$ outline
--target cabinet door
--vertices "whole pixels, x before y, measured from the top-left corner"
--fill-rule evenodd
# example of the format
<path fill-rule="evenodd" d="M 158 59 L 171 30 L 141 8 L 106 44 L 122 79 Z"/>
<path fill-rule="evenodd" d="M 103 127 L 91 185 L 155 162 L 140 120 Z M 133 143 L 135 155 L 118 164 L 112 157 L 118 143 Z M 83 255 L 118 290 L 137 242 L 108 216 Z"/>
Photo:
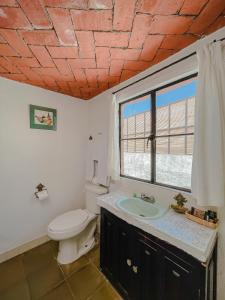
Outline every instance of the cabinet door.
<path fill-rule="evenodd" d="M 134 258 L 132 248 L 133 250 L 133 247 L 132 242 L 133 244 L 132 234 L 124 224 L 120 224 L 118 236 L 119 236 L 118 241 L 118 245 L 117 245 L 119 250 L 118 253 L 119 264 L 118 265 L 118 276 L 119 284 L 126 294 L 128 299 L 135 299 L 133 292 L 133 287 L 134 283 L 133 281 L 134 277 L 133 270 Z"/>
<path fill-rule="evenodd" d="M 149 240 L 147 245 L 145 241 L 139 234 L 134 232 L 130 232 L 124 228 L 120 228 L 119 231 L 120 238 L 119 239 L 120 241 L 118 245 L 119 249 L 120 262 L 119 267 L 119 281 L 120 283 L 126 291 L 128 299 L 135 300 L 159 300 L 160 278 L 159 255 L 157 247 L 153 242 L 151 245 Z"/>
<path fill-rule="evenodd" d="M 162 299 L 165 300 L 195 300 L 199 299 L 198 291 L 196 288 L 196 282 L 195 277 L 193 271 L 191 267 L 187 267 L 187 265 L 180 264 L 173 260 L 173 258 L 169 257 L 166 254 L 163 258 L 162 266 L 163 270 L 162 287 L 163 294 Z"/>
<path fill-rule="evenodd" d="M 139 295 L 138 300 L 159 300 L 160 280 L 160 268 L 159 251 L 157 246 L 149 241 L 147 243 L 142 239 L 138 239 L 137 243 L 138 259 L 139 285 L 139 289 L 138 293 Z"/>
<path fill-rule="evenodd" d="M 114 219 L 110 215 L 106 213 L 102 213 L 101 218 L 101 243 L 100 241 L 101 252 L 100 261 L 101 267 L 104 272 L 108 276 L 112 279 L 116 279 L 118 264 L 118 254 L 117 250 L 118 250 L 117 240 L 118 232 L 118 228 L 117 224 Z"/>

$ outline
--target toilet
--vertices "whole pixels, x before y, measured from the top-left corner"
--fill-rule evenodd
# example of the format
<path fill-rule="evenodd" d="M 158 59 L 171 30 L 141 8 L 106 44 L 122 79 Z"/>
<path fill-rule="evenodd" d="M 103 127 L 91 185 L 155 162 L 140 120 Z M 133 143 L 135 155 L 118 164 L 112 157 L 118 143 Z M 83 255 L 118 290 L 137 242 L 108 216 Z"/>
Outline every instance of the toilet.
<path fill-rule="evenodd" d="M 98 216 L 100 213 L 100 209 L 97 203 L 97 196 L 107 193 L 107 188 L 92 183 L 88 183 L 85 187 L 85 195 L 86 209 L 78 209 L 69 211 L 55 218 L 48 226 L 48 236 L 53 240 L 59 241 L 59 250 L 57 260 L 60 264 L 68 264 L 73 262 L 93 248 L 95 244 L 95 239 L 94 234 L 95 234 Z"/>

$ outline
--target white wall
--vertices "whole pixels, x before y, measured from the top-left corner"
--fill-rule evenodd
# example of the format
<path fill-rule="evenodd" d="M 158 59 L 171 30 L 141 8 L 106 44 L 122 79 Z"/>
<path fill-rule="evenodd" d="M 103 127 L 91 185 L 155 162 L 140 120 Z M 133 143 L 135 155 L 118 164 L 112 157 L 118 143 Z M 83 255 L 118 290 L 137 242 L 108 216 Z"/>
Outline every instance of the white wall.
<path fill-rule="evenodd" d="M 89 106 L 91 117 L 89 127 L 93 132 L 99 128 L 103 128 L 105 131 L 105 136 L 96 147 L 103 149 L 107 154 L 107 148 L 109 140 L 108 130 L 109 126 L 110 101 L 112 101 L 112 92 L 135 81 L 136 80 L 145 76 L 197 50 L 198 43 L 194 43 L 194 44 L 184 49 L 178 53 L 159 64 L 150 68 L 125 82 L 93 98 Z M 185 61 L 153 76 L 148 78 L 143 81 L 128 88 L 119 93 L 118 98 L 122 101 L 143 93 L 159 86 L 187 75 L 193 73 L 197 70 L 197 65 L 196 56 L 193 56 Z M 170 204 L 177 191 L 170 189 L 132 180 L 122 179 L 116 185 L 112 185 L 110 189 L 121 189 L 129 192 L 132 194 L 134 192 L 139 193 L 143 192 L 147 194 L 153 194 L 158 200 Z M 221 214 L 222 208 L 221 210 L 219 239 L 218 262 L 218 295 L 217 300 L 225 300 L 225 260 L 224 256 L 225 246 L 225 240 L 224 236 L 225 232 L 225 213 Z M 206 43 L 215 39 L 225 38 L 225 28 L 223 28 L 201 41 L 202 43 Z M 101 171 L 102 175 L 107 176 L 107 155 L 101 157 L 101 164 L 106 167 Z M 191 197 L 191 195 L 186 194 L 190 202 L 195 201 Z"/>
<path fill-rule="evenodd" d="M 88 103 L 68 96 L 1 78 L 0 83 L 0 254 L 46 234 L 47 225 L 55 216 L 68 210 L 82 206 L 84 199 L 83 195 L 85 175 L 85 162 L 86 158 Z M 29 104 L 39 105 L 57 109 L 57 131 L 30 129 L 29 122 Z M 43 202 L 34 199 L 35 188 L 41 181 L 48 189 L 50 198 Z"/>

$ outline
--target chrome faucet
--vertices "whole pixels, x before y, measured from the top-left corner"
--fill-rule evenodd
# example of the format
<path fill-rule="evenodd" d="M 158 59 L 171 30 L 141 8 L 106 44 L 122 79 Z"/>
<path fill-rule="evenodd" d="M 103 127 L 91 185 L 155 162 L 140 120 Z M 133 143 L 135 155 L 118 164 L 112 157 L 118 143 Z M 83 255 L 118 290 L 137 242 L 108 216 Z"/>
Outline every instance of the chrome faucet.
<path fill-rule="evenodd" d="M 156 201 L 154 196 L 146 196 L 143 192 L 141 195 L 141 199 L 145 201 L 153 204 L 154 202 L 155 204 L 155 200 Z"/>

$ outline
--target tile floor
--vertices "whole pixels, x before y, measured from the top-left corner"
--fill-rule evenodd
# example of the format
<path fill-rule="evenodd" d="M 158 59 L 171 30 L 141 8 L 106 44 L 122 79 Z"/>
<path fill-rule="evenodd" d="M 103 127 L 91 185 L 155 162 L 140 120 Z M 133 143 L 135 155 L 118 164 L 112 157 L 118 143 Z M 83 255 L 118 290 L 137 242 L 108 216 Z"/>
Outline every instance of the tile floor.
<path fill-rule="evenodd" d="M 12 259 L 0 264 L 0 300 L 28 300 L 32 299 L 51 300 L 123 300 L 121 298 L 102 274 L 99 269 L 99 247 L 93 248 L 89 253 L 70 265 L 58 265 L 56 260 L 57 250 L 57 242 L 50 241 Z"/>

